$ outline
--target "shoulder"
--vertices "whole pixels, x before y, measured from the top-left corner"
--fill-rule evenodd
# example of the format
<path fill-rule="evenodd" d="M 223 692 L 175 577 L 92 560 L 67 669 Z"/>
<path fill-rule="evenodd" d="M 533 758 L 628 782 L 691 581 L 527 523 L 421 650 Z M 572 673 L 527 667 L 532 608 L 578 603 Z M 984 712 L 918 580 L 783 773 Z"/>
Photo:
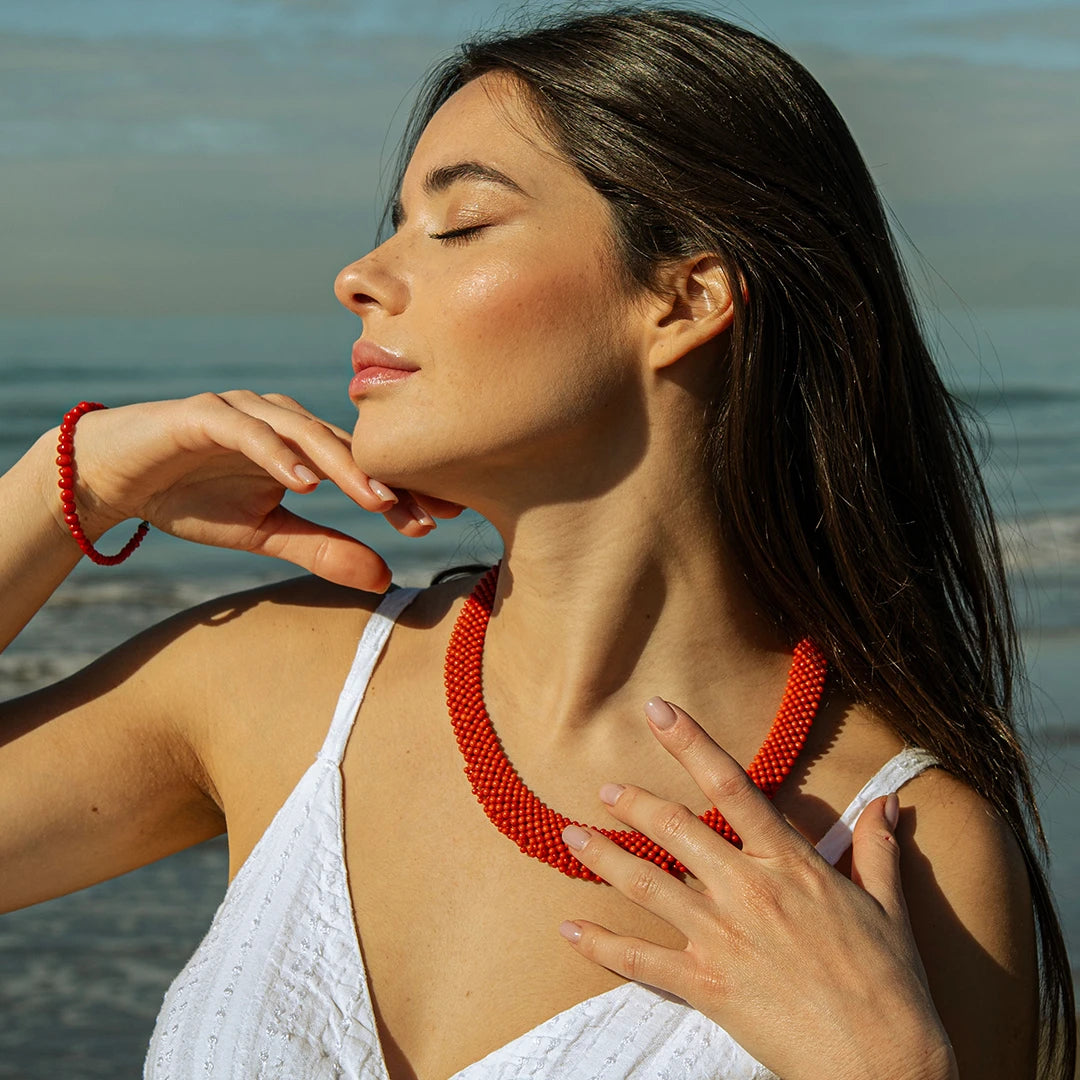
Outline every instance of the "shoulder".
<path fill-rule="evenodd" d="M 168 673 L 155 690 L 182 701 L 183 738 L 200 766 L 203 787 L 228 821 L 231 854 L 248 850 L 313 760 L 326 737 L 366 628 L 387 597 L 346 588 L 311 577 L 301 577 L 213 600 L 176 616 L 176 628 L 159 630 L 171 638 Z M 409 680 L 426 657 L 440 656 L 446 641 L 436 632 L 440 611 L 452 609 L 451 596 L 461 583 L 455 582 L 409 593 L 410 604 L 395 620 L 390 649 L 377 660 L 382 694 L 389 683 L 408 689 Z"/>
<path fill-rule="evenodd" d="M 202 699 L 198 709 L 217 730 L 247 713 L 265 719 L 269 705 L 277 716 L 289 711 L 295 702 L 313 706 L 325 696 L 332 702 L 345 679 L 366 626 L 387 598 L 381 594 L 353 590 L 309 575 L 222 596 L 185 611 L 150 632 L 170 652 L 174 677 L 181 680 L 196 670 L 202 675 L 192 692 Z"/>
<path fill-rule="evenodd" d="M 994 945 L 994 934 L 1015 929 L 1015 918 L 1030 911 L 1031 900 L 1024 857 L 1013 830 L 992 805 L 965 782 L 942 769 L 933 766 L 912 779 L 899 792 L 901 817 L 897 832 L 904 865 L 904 878 L 914 886 L 908 905 L 914 909 L 928 902 L 936 893 L 947 894 L 958 914 L 964 914 L 969 931 L 982 937 L 987 946 Z M 1026 941 L 1020 952 L 1027 954 Z"/>
<path fill-rule="evenodd" d="M 277 671 L 279 689 L 293 676 L 308 668 L 318 668 L 320 676 L 329 668 L 351 662 L 358 641 L 372 616 L 401 589 L 393 586 L 390 593 L 380 594 L 347 588 L 310 575 L 306 575 L 218 597 L 181 612 L 141 635 L 145 650 L 167 650 L 179 663 L 180 668 L 189 670 L 193 659 L 210 679 L 219 671 L 237 689 L 236 678 L 255 680 L 249 689 L 257 694 L 260 676 L 267 667 Z M 411 607 L 423 607 L 421 597 L 430 590 L 407 590 L 421 595 Z"/>
<path fill-rule="evenodd" d="M 961 1075 L 991 1078 L 1033 1076 L 1037 1015 L 1038 982 L 1032 902 L 1024 856 L 1013 830 L 992 805 L 965 782 L 939 768 L 929 768 L 900 789 L 901 816 L 897 831 L 901 857 L 901 874 L 912 925 L 933 997 L 956 1049 Z"/>
<path fill-rule="evenodd" d="M 942 768 L 931 766 L 898 786 L 901 814 L 897 829 L 903 891 L 932 996 L 956 1050 L 962 1077 L 977 1076 L 984 1080 L 1013 1080 L 1034 1075 L 1038 988 L 1033 910 L 1026 861 L 1016 834 L 993 805 L 966 782 Z M 870 710 L 841 703 L 832 725 L 824 725 L 825 751 L 811 773 L 812 785 L 833 817 L 872 776 L 884 795 L 879 772 L 905 745 L 892 727 Z M 823 810 L 807 835 L 821 836 L 831 823 Z M 846 855 L 837 865 L 840 870 L 850 865 Z"/>
<path fill-rule="evenodd" d="M 108 691 L 112 712 L 142 717 L 141 724 L 157 728 L 184 758 L 192 755 L 199 768 L 199 782 L 219 806 L 217 767 L 222 758 L 246 751 L 248 742 L 267 744 L 266 733 L 295 712 L 294 701 L 318 697 L 317 689 L 344 679 L 359 636 L 382 598 L 378 595 L 340 587 L 313 577 L 301 577 L 215 598 L 180 612 L 128 640 L 69 681 L 85 697 Z"/>
<path fill-rule="evenodd" d="M 182 612 L 172 620 L 184 633 L 204 631 L 204 635 L 240 639 L 258 633 L 298 633 L 305 627 L 323 627 L 329 632 L 363 625 L 383 600 L 382 595 L 344 587 L 310 575 L 306 575 L 218 597 Z"/>
<path fill-rule="evenodd" d="M 228 630 L 238 638 L 265 632 L 298 635 L 306 630 L 326 635 L 350 637 L 363 630 L 371 616 L 384 604 L 391 604 L 395 595 L 408 600 L 408 613 L 402 621 L 415 626 L 443 617 L 450 603 L 467 594 L 475 582 L 476 576 L 456 578 L 423 588 L 402 588 L 394 584 L 386 594 L 372 593 L 335 584 L 310 574 L 220 597 L 184 611 L 173 618 L 186 629 Z"/>
<path fill-rule="evenodd" d="M 966 783 L 940 768 L 930 768 L 907 783 L 899 792 L 901 816 L 897 831 L 905 884 L 913 920 L 921 913 L 940 909 L 946 897 L 953 916 L 938 930 L 964 931 L 974 945 L 979 945 L 1018 974 L 1033 944 L 1030 893 L 1024 856 L 1013 830 L 992 805 Z"/>
<path fill-rule="evenodd" d="M 175 616 L 176 627 L 163 626 L 159 632 L 173 639 L 172 681 L 190 683 L 193 671 L 201 676 L 185 690 L 176 690 L 192 697 L 193 736 L 210 758 L 244 757 L 265 745 L 268 725 L 272 724 L 281 750 L 294 749 L 305 757 L 318 748 L 369 621 L 390 596 L 349 589 L 308 575 L 219 598 Z M 409 593 L 410 604 L 396 617 L 394 634 L 419 641 L 411 650 L 441 651 L 445 646 L 439 635 L 425 632 L 436 628 L 464 586 L 458 580 Z"/>

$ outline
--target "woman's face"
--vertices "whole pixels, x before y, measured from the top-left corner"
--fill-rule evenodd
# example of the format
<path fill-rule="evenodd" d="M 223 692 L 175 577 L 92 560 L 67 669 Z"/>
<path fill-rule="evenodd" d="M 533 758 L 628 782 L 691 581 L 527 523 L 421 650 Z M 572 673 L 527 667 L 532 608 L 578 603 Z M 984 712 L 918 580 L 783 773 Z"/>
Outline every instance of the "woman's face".
<path fill-rule="evenodd" d="M 354 352 L 354 365 L 378 360 L 364 349 L 370 343 L 396 355 L 409 374 L 373 370 L 354 379 L 349 392 L 359 410 L 352 452 L 363 470 L 387 483 L 471 503 L 475 493 L 497 495 L 501 484 L 538 482 L 593 452 L 610 453 L 640 399 L 640 313 L 615 273 L 612 220 L 607 203 L 542 137 L 507 76 L 492 72 L 467 84 L 441 107 L 425 129 L 403 178 L 396 232 L 373 252 L 342 270 L 334 287 L 339 300 L 363 319 L 362 343 Z"/>

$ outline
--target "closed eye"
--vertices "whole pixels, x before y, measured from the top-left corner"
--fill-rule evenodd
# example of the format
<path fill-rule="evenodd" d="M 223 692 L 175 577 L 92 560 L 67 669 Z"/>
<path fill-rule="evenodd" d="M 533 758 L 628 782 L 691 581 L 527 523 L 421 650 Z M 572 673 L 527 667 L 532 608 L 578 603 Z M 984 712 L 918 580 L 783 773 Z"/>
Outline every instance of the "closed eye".
<path fill-rule="evenodd" d="M 436 233 L 428 234 L 430 238 L 436 239 L 449 244 L 456 244 L 467 243 L 470 237 L 488 226 L 482 224 L 456 229 L 441 233 Z"/>

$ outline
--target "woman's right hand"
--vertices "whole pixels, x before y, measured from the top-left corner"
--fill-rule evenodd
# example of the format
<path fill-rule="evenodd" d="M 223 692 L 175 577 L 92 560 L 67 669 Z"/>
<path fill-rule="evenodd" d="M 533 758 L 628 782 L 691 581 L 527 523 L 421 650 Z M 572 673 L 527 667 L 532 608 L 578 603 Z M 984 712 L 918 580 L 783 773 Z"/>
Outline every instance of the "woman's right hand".
<path fill-rule="evenodd" d="M 403 535 L 422 536 L 435 524 L 429 515 L 455 516 L 460 506 L 426 498 L 422 507 L 406 492 L 401 499 L 385 485 L 366 476 L 352 459 L 350 434 L 322 420 L 285 395 L 232 391 L 95 411 L 81 417 L 75 435 L 75 497 L 85 534 L 92 539 L 128 518 L 143 518 L 159 530 L 199 543 L 254 552 L 286 560 L 335 583 L 380 592 L 390 584 L 390 570 L 379 555 L 352 537 L 300 517 L 280 505 L 285 491 L 312 492 L 320 479 L 329 479 L 364 510 L 382 513 Z M 53 473 L 46 496 L 55 514 L 62 518 Z"/>

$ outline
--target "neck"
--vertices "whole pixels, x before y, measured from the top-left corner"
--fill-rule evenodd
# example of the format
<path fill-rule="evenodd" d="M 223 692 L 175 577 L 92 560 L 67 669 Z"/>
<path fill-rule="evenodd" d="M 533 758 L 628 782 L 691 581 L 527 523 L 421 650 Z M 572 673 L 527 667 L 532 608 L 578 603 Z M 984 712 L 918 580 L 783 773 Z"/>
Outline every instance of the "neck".
<path fill-rule="evenodd" d="M 790 647 L 760 613 L 720 539 L 714 500 L 705 481 L 677 492 L 656 481 L 656 469 L 632 471 L 601 494 L 579 501 L 545 501 L 512 514 L 487 511 L 506 545 L 484 656 L 485 692 L 497 729 L 502 715 L 542 720 L 544 736 L 553 747 L 592 727 L 614 732 L 630 724 L 640 726 L 643 702 L 657 694 L 681 704 L 727 742 L 733 753 L 755 748 L 774 717 L 791 657 Z M 667 476 L 686 476 L 686 469 L 666 471 Z"/>

